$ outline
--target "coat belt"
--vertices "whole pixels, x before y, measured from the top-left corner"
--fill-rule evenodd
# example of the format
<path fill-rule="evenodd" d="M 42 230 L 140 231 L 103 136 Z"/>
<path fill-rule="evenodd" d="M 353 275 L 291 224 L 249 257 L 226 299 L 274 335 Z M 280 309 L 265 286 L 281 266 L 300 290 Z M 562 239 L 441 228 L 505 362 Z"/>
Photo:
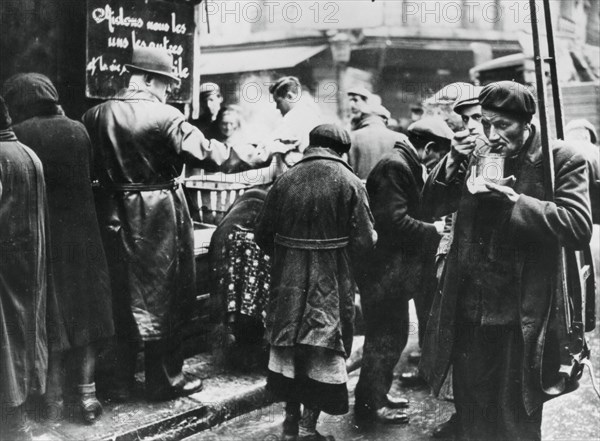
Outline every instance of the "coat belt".
<path fill-rule="evenodd" d="M 277 233 L 275 237 L 275 243 L 282 246 L 289 248 L 308 250 L 331 250 L 345 248 L 349 243 L 349 237 L 345 237 L 329 239 L 302 239 L 286 237 Z"/>
<path fill-rule="evenodd" d="M 130 183 L 121 183 L 99 184 L 99 187 L 105 190 L 110 191 L 116 192 L 129 191 L 146 191 L 169 190 L 174 190 L 178 188 L 181 183 L 177 180 L 173 180 L 163 183 L 152 184 Z"/>

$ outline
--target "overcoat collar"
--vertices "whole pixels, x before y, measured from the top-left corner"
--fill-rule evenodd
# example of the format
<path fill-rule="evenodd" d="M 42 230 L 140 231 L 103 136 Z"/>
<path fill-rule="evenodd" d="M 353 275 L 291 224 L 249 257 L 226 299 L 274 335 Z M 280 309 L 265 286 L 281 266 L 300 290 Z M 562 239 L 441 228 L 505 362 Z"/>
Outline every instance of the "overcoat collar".
<path fill-rule="evenodd" d="M 361 129 L 370 126 L 380 126 L 384 128 L 387 128 L 383 120 L 379 116 L 375 115 L 367 115 L 360 120 L 355 130 Z"/>
<path fill-rule="evenodd" d="M 151 93 L 147 91 L 141 90 L 134 90 L 127 88 L 122 88 L 116 95 L 113 99 L 127 101 L 133 100 L 138 101 L 140 100 L 149 101 L 158 103 L 162 103 L 156 96 Z"/>
<path fill-rule="evenodd" d="M 336 153 L 332 149 L 320 147 L 310 147 L 305 150 L 304 157 L 296 164 L 300 164 L 300 163 L 318 159 L 325 160 L 330 160 L 338 162 L 342 164 L 351 171 L 353 172 L 352 167 L 343 159 Z"/>

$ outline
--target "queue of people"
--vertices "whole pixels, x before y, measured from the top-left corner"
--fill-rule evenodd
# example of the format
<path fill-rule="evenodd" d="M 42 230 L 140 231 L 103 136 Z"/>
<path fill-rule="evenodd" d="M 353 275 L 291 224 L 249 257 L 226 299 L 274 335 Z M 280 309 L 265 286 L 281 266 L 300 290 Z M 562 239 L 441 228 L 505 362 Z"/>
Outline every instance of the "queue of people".
<path fill-rule="evenodd" d="M 553 143 L 556 198 L 551 202 L 544 190 L 540 131 L 534 119 L 537 104 L 529 89 L 514 82 L 496 82 L 483 88 L 462 84 L 458 95 L 438 108 L 430 100 L 404 135 L 387 128 L 392 116 L 377 97 L 362 87 L 348 91 L 352 120 L 349 129 L 325 122 L 298 99 L 303 89 L 297 77 L 282 77 L 269 89 L 284 120 L 267 143 L 258 146 L 245 141 L 242 112 L 234 105 L 224 105 L 219 86 L 211 82 L 201 87 L 202 116 L 193 122 L 165 101 L 176 82 L 169 53 L 155 48 L 135 48 L 131 64 L 129 87 L 83 114 L 81 123 L 64 116 L 55 86 L 43 74 L 18 74 L 4 83 L 0 100 L 0 169 L 1 323 L 0 396 L 14 418 L 3 418 L 2 437 L 31 440 L 23 406 L 29 395 L 43 394 L 46 406 L 61 409 L 66 394 L 75 394 L 83 422 L 94 423 L 103 413 L 96 391 L 114 401 L 127 401 L 132 393 L 138 348 L 143 347 L 146 400 L 159 401 L 201 392 L 202 380 L 183 370 L 182 331 L 189 320 L 196 289 L 192 215 L 179 178 L 185 166 L 230 173 L 282 164 L 268 188 L 248 191 L 233 204 L 217 228 L 211 244 L 211 315 L 229 355 L 247 345 L 263 346 L 268 389 L 275 400 L 286 402 L 282 438 L 288 441 L 333 440 L 316 430 L 320 412 L 336 415 L 349 412 L 347 359 L 352 350 L 357 297 L 364 320 L 365 342 L 354 412 L 358 425 L 409 423 L 407 398 L 390 395 L 394 371 L 409 336 L 409 300 L 414 299 L 419 323 L 420 377 L 437 394 L 444 386 L 453 400 L 457 413 L 433 434 L 464 440 L 540 440 L 543 403 L 551 397 L 543 388 L 553 377 L 542 369 L 539 341 L 544 341 L 559 245 L 573 251 L 590 244 L 593 222 L 597 223 L 600 166 L 595 128 L 579 120 L 568 126 L 568 140 Z M 109 382 L 96 384 L 96 353 L 110 339 L 118 366 Z M 489 156 L 502 159 L 502 176 L 487 176 L 478 162 Z M 65 359 L 71 360 L 76 373 L 72 384 L 64 378 Z"/>

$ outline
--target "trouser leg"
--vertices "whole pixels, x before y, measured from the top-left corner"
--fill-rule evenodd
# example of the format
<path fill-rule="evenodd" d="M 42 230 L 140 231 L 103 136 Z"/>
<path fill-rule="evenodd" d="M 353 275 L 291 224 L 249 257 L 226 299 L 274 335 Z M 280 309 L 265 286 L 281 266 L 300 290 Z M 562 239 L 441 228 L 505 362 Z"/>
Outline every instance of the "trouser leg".
<path fill-rule="evenodd" d="M 145 382 L 146 390 L 152 392 L 162 389 L 166 389 L 180 385 L 185 381 L 182 371 L 184 359 L 179 345 L 167 340 L 145 342 L 145 374 L 146 378 Z"/>
<path fill-rule="evenodd" d="M 386 396 L 392 384 L 394 369 L 407 343 L 409 326 L 408 305 L 408 300 L 395 300 L 393 301 L 383 301 L 376 305 L 364 302 L 363 307 L 366 331 L 361 372 L 355 393 L 356 401 L 356 411 L 374 411 L 386 405 Z"/>
<path fill-rule="evenodd" d="M 515 327 L 501 326 L 492 326 L 486 327 L 462 324 L 458 329 L 453 365 L 454 395 L 458 418 L 458 439 L 471 441 L 480 440 L 494 440 L 539 441 L 541 437 L 541 408 L 529 415 L 524 408 L 522 392 L 521 373 L 522 344 L 519 329 Z"/>
<path fill-rule="evenodd" d="M 312 409 L 305 407 L 304 408 L 299 424 L 300 429 L 299 432 L 300 436 L 312 435 L 316 433 L 316 428 L 320 412 L 319 410 Z"/>

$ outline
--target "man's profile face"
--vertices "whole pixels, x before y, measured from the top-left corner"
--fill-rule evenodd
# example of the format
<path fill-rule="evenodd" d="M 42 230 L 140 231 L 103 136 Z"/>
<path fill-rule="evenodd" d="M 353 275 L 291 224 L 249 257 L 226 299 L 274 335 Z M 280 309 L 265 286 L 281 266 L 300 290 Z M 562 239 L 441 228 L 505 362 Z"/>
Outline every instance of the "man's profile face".
<path fill-rule="evenodd" d="M 511 155 L 516 153 L 521 149 L 525 142 L 529 132 L 528 128 L 528 123 L 521 118 L 505 113 L 487 109 L 482 109 L 482 120 L 481 118 L 484 133 L 488 140 L 492 150 L 507 155 Z"/>
<path fill-rule="evenodd" d="M 465 128 L 468 129 L 471 135 L 484 135 L 483 127 L 481 122 L 482 118 L 482 110 L 480 104 L 475 104 L 470 106 L 466 106 L 460 109 L 460 114 Z"/>
<path fill-rule="evenodd" d="M 274 99 L 277 108 L 284 117 L 289 111 L 290 111 L 292 106 L 291 105 L 289 100 L 284 96 L 275 96 Z"/>
<path fill-rule="evenodd" d="M 368 104 L 365 98 L 359 95 L 349 94 L 349 109 L 352 115 L 352 116 L 356 116 L 369 113 Z"/>
<path fill-rule="evenodd" d="M 165 103 L 169 94 L 171 93 L 172 83 L 169 79 L 162 77 L 157 76 L 153 76 L 147 84 L 148 90 L 154 95 L 163 103 Z"/>

